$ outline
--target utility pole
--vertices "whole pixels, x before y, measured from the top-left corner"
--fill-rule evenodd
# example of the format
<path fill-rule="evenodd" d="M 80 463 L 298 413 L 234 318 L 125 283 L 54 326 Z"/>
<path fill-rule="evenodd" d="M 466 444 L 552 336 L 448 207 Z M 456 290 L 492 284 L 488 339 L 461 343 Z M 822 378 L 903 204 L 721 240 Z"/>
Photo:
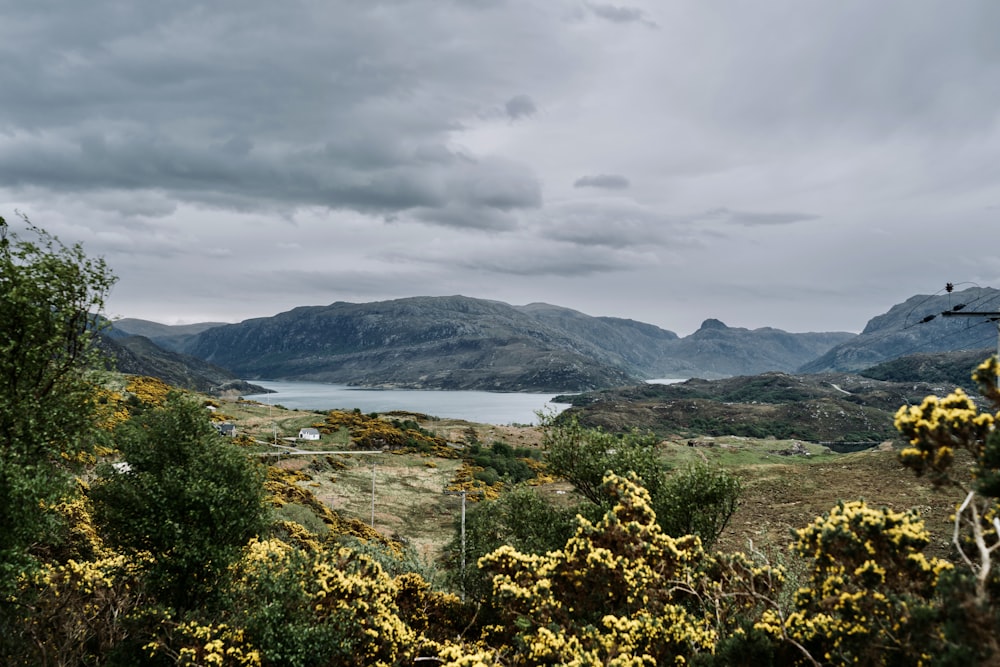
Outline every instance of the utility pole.
<path fill-rule="evenodd" d="M 274 421 L 272 413 L 272 407 L 270 399 L 270 395 L 268 392 L 265 397 L 268 408 L 268 419 L 271 423 L 273 431 L 273 445 L 277 447 L 277 427 Z"/>
<path fill-rule="evenodd" d="M 460 534 L 461 548 L 461 562 L 462 584 L 461 598 L 464 603 L 465 599 L 465 581 L 466 559 L 466 498 L 469 493 L 476 495 L 482 495 L 483 491 L 469 491 L 465 489 L 457 491 L 450 491 L 446 490 L 442 493 L 446 495 L 460 495 L 462 499 L 461 512 L 461 530 Z"/>

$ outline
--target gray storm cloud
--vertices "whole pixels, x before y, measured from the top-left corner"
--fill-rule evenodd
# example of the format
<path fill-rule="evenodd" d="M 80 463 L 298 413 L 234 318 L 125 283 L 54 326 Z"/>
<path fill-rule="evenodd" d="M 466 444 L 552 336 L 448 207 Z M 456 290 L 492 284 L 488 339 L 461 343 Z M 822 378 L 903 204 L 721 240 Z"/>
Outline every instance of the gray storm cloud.
<path fill-rule="evenodd" d="M 0 216 L 23 210 L 38 224 L 107 258 L 120 275 L 112 305 L 120 314 L 172 321 L 200 317 L 234 320 L 310 303 L 459 293 L 514 302 L 547 301 L 592 313 L 632 317 L 682 332 L 713 316 L 735 326 L 775 326 L 792 330 L 861 329 L 867 319 L 912 295 L 950 282 L 1000 283 L 1000 267 L 987 250 L 1000 242 L 994 207 L 1000 199 L 1000 39 L 1000 3 L 970 0 L 959 7 L 928 0 L 737 3 L 551 0 L 265 2 L 261 0 L 149 3 L 96 0 L 85 4 L 5 2 L 0 40 Z"/>
<path fill-rule="evenodd" d="M 588 3 L 587 6 L 594 15 L 600 18 L 616 23 L 629 23 L 636 22 L 646 24 L 652 26 L 656 26 L 648 17 L 644 10 L 636 7 L 616 5 L 604 3 Z"/>
<path fill-rule="evenodd" d="M 599 175 L 585 176 L 581 177 L 575 180 L 573 184 L 575 188 L 601 188 L 615 190 L 627 189 L 630 184 L 629 180 L 623 176 L 615 174 L 597 174 Z"/>
<path fill-rule="evenodd" d="M 505 112 L 511 119 L 516 120 L 523 117 L 529 117 L 533 115 L 537 112 L 537 106 L 530 96 L 522 94 L 513 97 L 508 100 L 505 105 Z"/>

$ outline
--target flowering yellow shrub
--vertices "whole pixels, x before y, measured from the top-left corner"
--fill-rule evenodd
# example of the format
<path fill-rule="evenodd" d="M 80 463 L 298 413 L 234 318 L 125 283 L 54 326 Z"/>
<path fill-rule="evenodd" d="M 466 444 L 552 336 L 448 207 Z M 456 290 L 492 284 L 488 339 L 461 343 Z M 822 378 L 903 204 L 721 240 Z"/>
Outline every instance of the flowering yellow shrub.
<path fill-rule="evenodd" d="M 169 624 L 164 626 L 162 636 L 144 646 L 148 656 L 152 658 L 163 656 L 172 660 L 177 667 L 259 667 L 261 663 L 259 652 L 247 645 L 243 630 L 222 624 L 214 625 L 191 621 L 173 626 Z"/>
<path fill-rule="evenodd" d="M 312 492 L 295 482 L 310 480 L 307 475 L 299 471 L 288 470 L 271 466 L 267 470 L 267 479 L 264 484 L 268 494 L 268 502 L 275 506 L 279 506 L 289 503 L 300 504 L 312 510 L 331 530 L 326 541 L 334 541 L 338 536 L 351 535 L 366 540 L 373 540 L 394 548 L 394 543 L 362 521 L 342 516 L 317 499 Z"/>
<path fill-rule="evenodd" d="M 273 527 L 278 530 L 286 534 L 288 541 L 298 548 L 307 551 L 318 551 L 322 549 L 321 539 L 314 533 L 295 521 L 282 520 L 274 522 Z"/>
<path fill-rule="evenodd" d="M 936 486 L 946 485 L 959 489 L 966 496 L 956 508 L 952 538 L 960 568 L 951 579 L 949 592 L 941 596 L 942 605 L 952 617 L 942 633 L 954 644 L 967 650 L 976 646 L 964 659 L 995 660 L 1000 651 L 1000 621 L 994 611 L 1000 583 L 994 556 L 1000 546 L 1000 526 L 998 502 L 1000 498 L 1000 433 L 996 428 L 1000 398 L 1000 389 L 997 382 L 998 360 L 994 355 L 979 365 L 972 376 L 991 411 L 982 411 L 959 389 L 943 399 L 928 396 L 919 407 L 903 407 L 897 412 L 895 426 L 908 441 L 908 446 L 900 454 L 900 461 L 919 475 L 927 474 Z M 963 450 L 971 456 L 971 465 L 954 466 L 956 450 Z M 964 588 L 971 582 L 971 590 Z"/>
<path fill-rule="evenodd" d="M 325 420 L 325 427 L 329 432 L 333 432 L 342 428 L 352 429 L 361 426 L 372 418 L 357 411 L 333 410 L 327 413 Z"/>
<path fill-rule="evenodd" d="M 53 554 L 55 560 L 91 560 L 110 556 L 114 553 L 106 546 L 98 534 L 93 523 L 91 507 L 84 493 L 88 488 L 85 482 L 79 481 L 81 493 L 54 506 L 54 510 L 60 515 L 67 529 L 67 535 L 60 547 L 58 554 Z"/>
<path fill-rule="evenodd" d="M 124 401 L 124 395 L 107 387 L 97 386 L 92 399 L 95 405 L 95 415 L 98 421 L 99 428 L 111 432 L 115 427 L 129 419 L 129 413 Z"/>
<path fill-rule="evenodd" d="M 367 666 L 398 665 L 413 656 L 419 642 L 418 636 L 400 616 L 396 600 L 400 589 L 376 562 L 347 548 L 305 553 L 275 539 L 252 543 L 241 560 L 233 567 L 235 608 L 234 618 L 240 622 L 247 643 L 258 648 L 261 655 L 308 656 L 314 665 L 317 656 L 323 656 L 322 664 Z"/>
<path fill-rule="evenodd" d="M 45 664 L 46 656 L 59 656 L 62 664 L 82 664 L 86 657 L 108 651 L 128 635 L 126 619 L 131 612 L 140 608 L 144 601 L 139 591 L 136 565 L 121 555 L 111 555 L 91 561 L 71 559 L 62 564 L 46 563 L 29 578 L 22 581 L 18 598 L 31 601 L 31 614 L 26 619 L 20 630 L 32 639 L 31 647 L 36 653 L 25 657 L 25 664 Z"/>
<path fill-rule="evenodd" d="M 129 381 L 126 387 L 126 391 L 134 396 L 143 404 L 155 406 L 162 406 L 166 400 L 167 396 L 174 388 L 159 379 L 145 376 L 129 376 Z"/>
<path fill-rule="evenodd" d="M 756 627 L 776 637 L 790 640 L 837 664 L 880 664 L 883 656 L 901 657 L 906 664 L 919 664 L 929 642 L 922 635 L 926 626 L 913 623 L 914 614 L 931 606 L 940 573 L 952 568 L 951 563 L 935 558 L 926 558 L 922 552 L 929 542 L 929 534 L 916 513 L 872 508 L 862 501 L 843 502 L 805 528 L 798 530 L 793 550 L 810 562 L 807 585 L 799 588 L 794 597 L 794 610 L 783 619 L 775 609 L 765 611 Z"/>
<path fill-rule="evenodd" d="M 468 625 L 467 610 L 456 595 L 434 591 L 429 583 L 421 576 L 411 572 L 395 577 L 394 582 L 396 589 L 395 599 L 399 615 L 413 631 L 425 638 L 440 642 L 445 642 L 459 636 Z"/>
<path fill-rule="evenodd" d="M 547 464 L 544 460 L 529 458 L 524 459 L 524 463 L 535 473 L 535 477 L 527 481 L 527 484 L 534 486 L 539 486 L 553 483 L 557 481 L 558 477 L 552 474 Z"/>
<path fill-rule="evenodd" d="M 967 449 L 976 457 L 981 456 L 987 438 L 994 428 L 994 414 L 980 413 L 971 399 L 959 388 L 943 399 L 933 396 L 926 397 L 920 406 L 903 406 L 896 413 L 895 426 L 908 441 L 909 446 L 900 453 L 900 461 L 919 475 L 928 474 L 935 483 L 941 483 L 947 478 L 949 469 L 954 459 L 955 447 Z"/>
<path fill-rule="evenodd" d="M 728 608 L 744 606 L 747 576 L 764 594 L 775 573 L 765 566 L 754 572 L 742 558 L 716 559 L 705 553 L 697 536 L 674 538 L 661 532 L 647 492 L 632 479 L 608 475 L 604 486 L 616 505 L 596 525 L 579 516 L 579 528 L 563 549 L 542 555 L 523 554 L 505 546 L 479 560 L 479 566 L 494 574 L 493 587 L 508 626 L 519 630 L 506 644 L 514 652 L 504 664 L 525 665 L 554 664 L 646 665 L 682 663 L 695 654 L 712 652 L 722 630 L 727 627 Z M 723 591 L 726 581 L 743 580 L 739 590 Z M 455 658 L 451 664 L 471 664 Z"/>
<path fill-rule="evenodd" d="M 441 648 L 439 654 L 443 667 L 494 667 L 503 663 L 497 661 L 497 651 L 488 648 L 478 647 L 467 647 L 459 645 L 449 645 Z"/>
<path fill-rule="evenodd" d="M 463 461 L 446 487 L 447 491 L 465 491 L 469 492 L 467 497 L 470 502 L 475 502 L 479 500 L 494 500 L 498 498 L 504 487 L 504 483 L 499 481 L 489 485 L 483 481 L 475 479 L 476 473 L 484 470 L 483 468 L 472 464 L 467 461 Z"/>
<path fill-rule="evenodd" d="M 326 433 L 331 433 L 343 428 L 347 428 L 353 443 L 359 447 L 369 449 L 383 449 L 396 450 L 406 447 L 412 447 L 424 451 L 432 451 L 448 457 L 454 457 L 454 452 L 447 447 L 444 439 L 415 429 L 402 427 L 377 417 L 373 417 L 354 411 L 333 410 L 327 414 L 324 424 L 320 425 L 320 430 Z"/>

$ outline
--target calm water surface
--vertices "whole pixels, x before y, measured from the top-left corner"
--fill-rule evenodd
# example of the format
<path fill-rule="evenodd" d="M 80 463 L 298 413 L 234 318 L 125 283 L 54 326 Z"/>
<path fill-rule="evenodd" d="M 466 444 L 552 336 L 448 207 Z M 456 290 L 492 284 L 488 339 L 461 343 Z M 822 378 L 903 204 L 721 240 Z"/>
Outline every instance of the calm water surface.
<path fill-rule="evenodd" d="M 383 389 L 364 389 L 342 385 L 312 382 L 253 380 L 255 384 L 277 393 L 246 395 L 248 399 L 279 404 L 287 408 L 307 410 L 358 409 L 365 413 L 404 410 L 445 418 L 461 419 L 474 422 L 500 425 L 513 424 L 538 424 L 537 411 L 558 413 L 570 406 L 550 402 L 555 394 L 486 392 L 482 391 L 450 391 Z"/>

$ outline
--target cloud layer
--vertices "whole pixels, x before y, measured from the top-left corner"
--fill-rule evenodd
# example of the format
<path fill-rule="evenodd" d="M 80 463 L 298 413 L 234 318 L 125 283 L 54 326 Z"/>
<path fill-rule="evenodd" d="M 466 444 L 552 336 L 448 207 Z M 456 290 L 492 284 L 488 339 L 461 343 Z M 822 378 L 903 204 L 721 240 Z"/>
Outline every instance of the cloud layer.
<path fill-rule="evenodd" d="M 619 4 L 571 0 L 408 0 L 404 2 L 178 2 L 133 5 L 99 0 L 53 12 L 42 3 L 5 3 L 0 41 L 0 216 L 23 210 L 39 225 L 106 257 L 121 279 L 110 304 L 113 313 L 170 322 L 262 317 L 297 305 L 457 293 L 518 303 L 548 301 L 594 314 L 632 317 L 687 334 L 710 316 L 734 326 L 775 326 L 795 331 L 863 328 L 866 320 L 913 294 L 935 292 L 947 281 L 997 285 L 1000 267 L 988 249 L 1000 241 L 995 215 L 1000 199 L 1000 42 L 994 38 L 1000 7 L 989 0 L 965 2 L 961 11 L 929 0 L 808 4 L 779 0 L 721 6 L 692 0 Z"/>

